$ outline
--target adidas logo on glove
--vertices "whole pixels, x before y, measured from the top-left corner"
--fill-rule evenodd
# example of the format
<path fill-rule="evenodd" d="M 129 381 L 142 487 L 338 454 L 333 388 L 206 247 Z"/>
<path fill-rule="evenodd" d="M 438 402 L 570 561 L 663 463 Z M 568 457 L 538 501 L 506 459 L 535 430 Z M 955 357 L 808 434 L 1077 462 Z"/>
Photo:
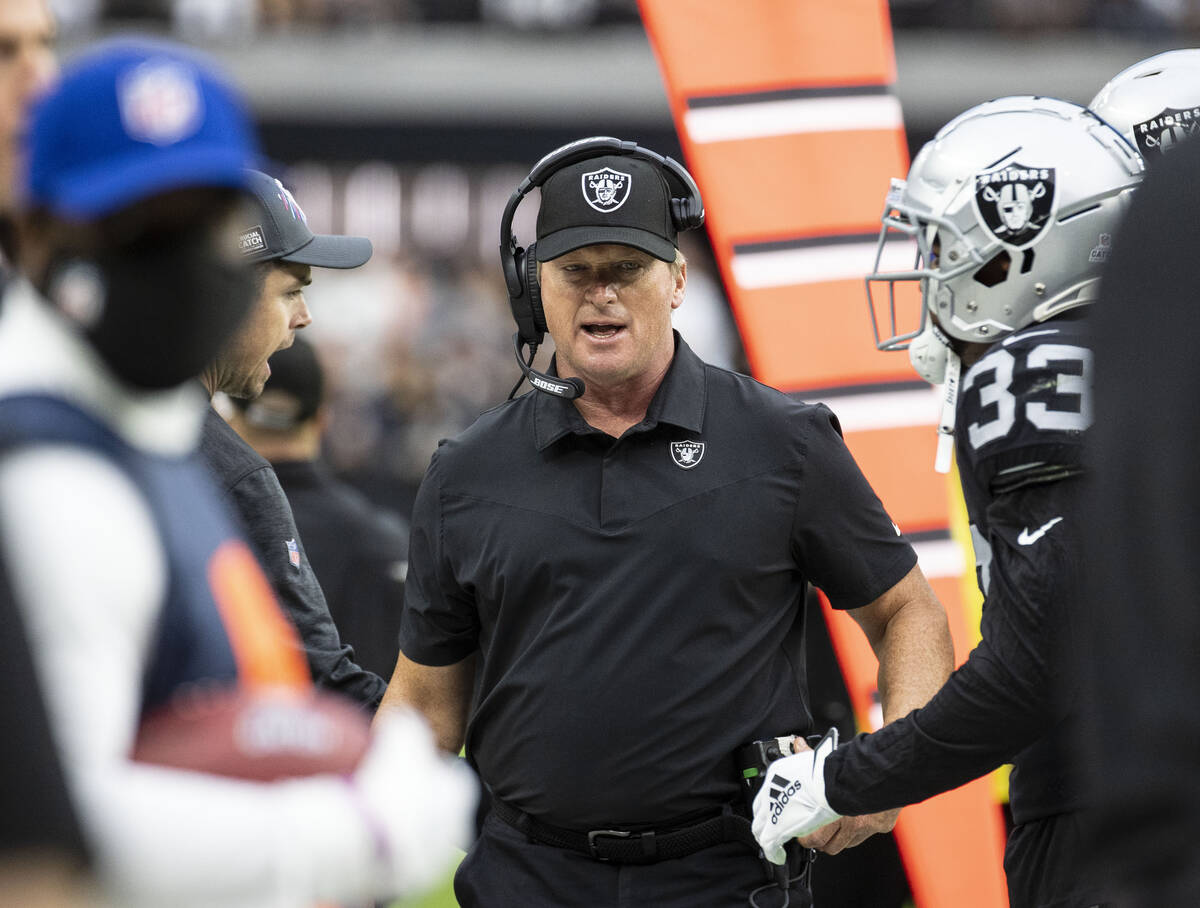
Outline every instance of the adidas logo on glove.
<path fill-rule="evenodd" d="M 800 782 L 787 779 L 781 775 L 776 775 L 771 778 L 770 783 L 773 787 L 770 792 L 770 798 L 772 802 L 771 815 L 771 824 L 777 824 L 780 816 L 793 795 L 801 790 Z"/>
<path fill-rule="evenodd" d="M 793 838 L 805 836 L 840 817 L 829 805 L 824 794 L 824 763 L 838 744 L 837 729 L 830 729 L 813 750 L 790 755 L 775 761 L 767 767 L 768 784 L 764 784 L 755 797 L 753 804 L 752 830 L 767 860 L 780 866 L 786 862 L 785 843 Z"/>

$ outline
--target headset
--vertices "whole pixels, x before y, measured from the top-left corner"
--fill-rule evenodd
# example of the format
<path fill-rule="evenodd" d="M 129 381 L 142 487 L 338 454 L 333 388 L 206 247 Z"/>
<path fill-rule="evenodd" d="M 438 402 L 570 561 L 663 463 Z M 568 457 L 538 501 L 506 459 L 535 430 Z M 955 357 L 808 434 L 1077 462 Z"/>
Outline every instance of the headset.
<path fill-rule="evenodd" d="M 584 385 L 579 378 L 558 379 L 532 370 L 531 365 L 547 330 L 537 271 L 536 242 L 525 248 L 520 247 L 512 231 L 513 218 L 520 202 L 532 189 L 540 187 L 556 172 L 581 161 L 608 155 L 624 155 L 648 161 L 660 167 L 670 187 L 672 176 L 683 192 L 677 196 L 672 192 L 669 204 L 672 221 L 677 233 L 703 226 L 705 216 L 703 204 L 696 182 L 685 168 L 674 160 L 628 141 L 602 135 L 573 141 L 545 155 L 511 195 L 503 213 L 500 226 L 500 257 L 511 308 L 518 330 L 513 339 L 518 363 L 533 387 L 556 396 L 573 399 L 583 395 Z M 521 352 L 523 345 L 530 348 L 528 359 L 524 359 Z M 508 398 L 513 397 L 522 382 L 520 378 Z"/>

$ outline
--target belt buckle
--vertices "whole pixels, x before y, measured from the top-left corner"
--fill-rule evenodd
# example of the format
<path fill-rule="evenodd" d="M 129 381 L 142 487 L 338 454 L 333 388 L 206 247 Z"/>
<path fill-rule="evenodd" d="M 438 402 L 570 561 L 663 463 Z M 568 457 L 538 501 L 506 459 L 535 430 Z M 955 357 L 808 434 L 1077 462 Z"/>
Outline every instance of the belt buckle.
<path fill-rule="evenodd" d="M 596 860 L 602 862 L 609 862 L 611 858 L 603 856 L 597 852 L 597 839 L 600 837 L 607 837 L 621 839 L 628 839 L 633 835 L 629 830 L 606 829 L 588 830 L 587 837 L 588 847 L 591 857 Z"/>

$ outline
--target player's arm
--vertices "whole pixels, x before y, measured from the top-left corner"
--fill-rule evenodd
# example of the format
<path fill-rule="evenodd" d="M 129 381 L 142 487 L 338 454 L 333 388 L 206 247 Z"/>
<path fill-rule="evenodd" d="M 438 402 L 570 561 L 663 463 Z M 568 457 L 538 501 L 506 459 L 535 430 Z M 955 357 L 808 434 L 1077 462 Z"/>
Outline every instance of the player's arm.
<path fill-rule="evenodd" d="M 885 723 L 892 721 L 925 704 L 943 684 L 953 668 L 953 646 L 944 609 L 918 566 L 914 566 L 908 574 L 876 600 L 860 608 L 849 610 L 849 614 L 863 630 L 879 662 L 878 684 Z M 872 835 L 893 829 L 898 815 L 898 808 L 858 816 L 846 816 L 800 839 L 802 845 L 832 854 L 860 843 Z"/>
<path fill-rule="evenodd" d="M 458 754 L 464 743 L 467 717 L 474 680 L 476 658 L 474 654 L 456 663 L 445 666 L 428 666 L 415 662 L 401 652 L 380 708 L 380 714 L 401 706 L 410 706 L 422 713 L 433 729 L 437 745 L 449 753 Z"/>

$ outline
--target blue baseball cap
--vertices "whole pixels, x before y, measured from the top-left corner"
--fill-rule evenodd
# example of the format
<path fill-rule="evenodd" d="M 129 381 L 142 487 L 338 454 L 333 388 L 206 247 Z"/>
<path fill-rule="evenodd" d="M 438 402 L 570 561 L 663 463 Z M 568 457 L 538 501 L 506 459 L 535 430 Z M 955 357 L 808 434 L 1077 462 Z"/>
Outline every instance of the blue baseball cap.
<path fill-rule="evenodd" d="M 250 116 L 238 93 L 206 58 L 183 46 L 164 41 L 127 39 L 107 42 L 80 57 L 63 72 L 58 83 L 34 108 L 26 141 L 25 201 L 32 207 L 44 207 L 63 217 L 86 220 L 100 218 L 167 190 L 192 187 L 247 187 L 246 168 L 254 165 L 259 151 Z"/>

